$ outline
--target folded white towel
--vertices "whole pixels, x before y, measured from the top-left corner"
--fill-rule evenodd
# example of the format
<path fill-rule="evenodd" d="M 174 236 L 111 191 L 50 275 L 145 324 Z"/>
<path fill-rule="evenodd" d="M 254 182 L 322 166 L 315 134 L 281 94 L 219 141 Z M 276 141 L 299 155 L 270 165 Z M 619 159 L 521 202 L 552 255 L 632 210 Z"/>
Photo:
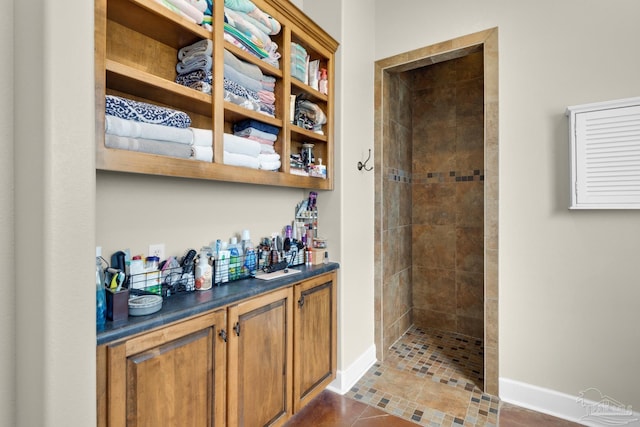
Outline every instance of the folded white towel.
<path fill-rule="evenodd" d="M 212 147 L 213 136 L 212 135 L 212 130 L 208 129 L 194 128 L 189 128 L 193 133 L 193 145 L 195 146 Z"/>
<path fill-rule="evenodd" d="M 120 136 L 174 142 L 190 145 L 193 144 L 194 134 L 189 128 L 178 128 L 174 127 L 133 121 L 119 118 L 114 116 L 106 115 L 105 126 L 106 133 Z"/>
<path fill-rule="evenodd" d="M 252 157 L 247 155 L 234 153 L 230 153 L 225 151 L 224 156 L 223 163 L 227 165 L 246 167 L 248 168 L 257 169 L 259 168 L 259 162 L 257 157 Z"/>
<path fill-rule="evenodd" d="M 274 146 L 269 144 L 264 144 L 260 143 L 260 154 L 276 154 Z"/>
<path fill-rule="evenodd" d="M 257 158 L 260 154 L 261 150 L 260 144 L 256 141 L 249 140 L 249 139 L 240 137 L 230 134 L 224 133 L 224 151 L 230 153 L 241 154 Z"/>
<path fill-rule="evenodd" d="M 192 157 L 196 160 L 209 162 L 213 162 L 213 147 L 196 146 L 192 146 Z"/>
<path fill-rule="evenodd" d="M 197 24 L 201 24 L 204 20 L 204 16 L 203 12 L 199 10 L 194 6 L 193 6 L 184 0 L 164 0 L 169 3 L 194 20 Z"/>
<path fill-rule="evenodd" d="M 273 171 L 277 171 L 280 167 L 282 163 L 278 160 L 279 161 L 260 161 L 259 168 L 263 170 Z"/>
<path fill-rule="evenodd" d="M 280 155 L 276 153 L 277 154 L 259 154 L 258 159 L 262 162 L 269 162 L 280 161 Z"/>
<path fill-rule="evenodd" d="M 109 148 L 114 148 L 147 153 L 174 157 L 186 159 L 190 158 L 192 150 L 190 146 L 184 144 L 165 141 L 152 140 L 135 138 L 119 136 L 111 134 L 105 134 L 105 146 Z"/>
<path fill-rule="evenodd" d="M 189 4 L 193 6 L 200 11 L 204 13 L 207 9 L 207 1 L 205 0 L 186 0 Z"/>

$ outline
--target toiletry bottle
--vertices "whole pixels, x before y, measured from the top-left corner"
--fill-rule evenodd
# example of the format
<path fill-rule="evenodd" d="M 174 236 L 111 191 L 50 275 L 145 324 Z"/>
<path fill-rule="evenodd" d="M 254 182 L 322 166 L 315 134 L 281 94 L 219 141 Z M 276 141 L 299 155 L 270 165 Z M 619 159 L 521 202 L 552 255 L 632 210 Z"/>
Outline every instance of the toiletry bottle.
<path fill-rule="evenodd" d="M 211 288 L 212 284 L 212 268 L 208 261 L 208 255 L 206 251 L 201 251 L 195 271 L 195 286 L 196 290 L 207 290 Z"/>
<path fill-rule="evenodd" d="M 321 67 L 320 72 L 319 91 L 323 94 L 327 95 L 328 91 L 328 84 L 327 73 L 327 69 Z"/>
<path fill-rule="evenodd" d="M 241 278 L 242 266 L 242 248 L 238 244 L 237 237 L 231 237 L 231 243 L 229 246 L 229 280 L 237 280 Z"/>
<path fill-rule="evenodd" d="M 229 259 L 230 253 L 228 249 L 228 245 L 226 241 L 221 242 L 221 243 L 217 258 L 216 257 L 215 280 L 215 284 L 225 283 L 229 281 Z"/>
<path fill-rule="evenodd" d="M 106 320 L 106 297 L 104 285 L 104 271 L 102 267 L 101 253 L 101 249 L 96 248 L 96 284 L 95 282 L 96 289 L 96 324 L 97 328 L 104 327 Z"/>
<path fill-rule="evenodd" d="M 247 276 L 255 277 L 257 270 L 257 255 L 255 249 L 251 240 L 249 230 L 243 230 L 242 235 L 242 249 L 244 253 L 244 261 L 242 269 L 242 277 L 249 277 Z"/>

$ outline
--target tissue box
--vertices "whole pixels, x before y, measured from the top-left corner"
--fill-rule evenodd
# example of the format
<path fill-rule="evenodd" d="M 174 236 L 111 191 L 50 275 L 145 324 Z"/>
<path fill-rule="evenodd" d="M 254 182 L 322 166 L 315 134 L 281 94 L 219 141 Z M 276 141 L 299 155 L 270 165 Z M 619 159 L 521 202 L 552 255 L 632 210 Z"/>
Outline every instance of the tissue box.
<path fill-rule="evenodd" d="M 115 292 L 108 289 L 105 292 L 106 295 L 107 309 L 106 315 L 108 320 L 115 322 L 123 321 L 128 319 L 128 308 L 129 290 L 125 289 Z"/>

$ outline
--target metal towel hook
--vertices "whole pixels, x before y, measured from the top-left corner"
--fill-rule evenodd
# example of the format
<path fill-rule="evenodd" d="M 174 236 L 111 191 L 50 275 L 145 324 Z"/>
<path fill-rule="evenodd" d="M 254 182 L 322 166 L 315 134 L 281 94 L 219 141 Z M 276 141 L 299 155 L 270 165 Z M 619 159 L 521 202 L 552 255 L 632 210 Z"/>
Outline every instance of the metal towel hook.
<path fill-rule="evenodd" d="M 367 162 L 370 160 L 371 156 L 371 149 L 369 149 L 369 154 L 367 158 L 364 162 L 364 163 L 359 161 L 357 165 L 358 170 L 362 170 L 363 169 L 366 171 L 371 171 L 373 168 L 373 166 L 367 168 Z"/>

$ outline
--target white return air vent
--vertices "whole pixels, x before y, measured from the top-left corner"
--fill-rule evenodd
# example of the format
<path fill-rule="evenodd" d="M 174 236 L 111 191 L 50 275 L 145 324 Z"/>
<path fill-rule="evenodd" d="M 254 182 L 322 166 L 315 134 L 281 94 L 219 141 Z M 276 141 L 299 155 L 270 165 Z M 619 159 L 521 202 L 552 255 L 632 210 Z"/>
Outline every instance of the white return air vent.
<path fill-rule="evenodd" d="M 567 107 L 567 114 L 570 120 L 571 156 L 571 200 L 570 209 L 640 209 L 640 97 L 620 100 Z"/>

